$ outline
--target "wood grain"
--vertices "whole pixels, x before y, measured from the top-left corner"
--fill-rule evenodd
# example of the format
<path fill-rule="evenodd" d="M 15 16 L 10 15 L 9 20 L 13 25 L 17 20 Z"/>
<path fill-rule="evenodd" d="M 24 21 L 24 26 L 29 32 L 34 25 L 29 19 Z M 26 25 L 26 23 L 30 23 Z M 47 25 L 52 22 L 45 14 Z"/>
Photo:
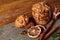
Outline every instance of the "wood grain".
<path fill-rule="evenodd" d="M 4 25 L 14 21 L 17 17 L 18 16 L 22 14 L 29 14 L 27 15 L 31 14 L 31 9 L 32 5 L 40 1 L 44 1 L 42 0 L 0 0 L 0 27 Z M 48 3 L 54 3 L 53 0 L 49 1 L 47 0 Z M 58 2 L 54 2 L 60 4 L 60 1 L 56 1 Z"/>
<path fill-rule="evenodd" d="M 17 17 L 18 16 L 22 14 L 27 14 L 27 15 L 31 14 L 31 8 L 33 4 L 39 2 L 41 0 L 18 0 L 20 1 L 16 1 L 6 4 L 0 5 L 0 26 L 2 26 L 9 23 L 14 21 Z"/>

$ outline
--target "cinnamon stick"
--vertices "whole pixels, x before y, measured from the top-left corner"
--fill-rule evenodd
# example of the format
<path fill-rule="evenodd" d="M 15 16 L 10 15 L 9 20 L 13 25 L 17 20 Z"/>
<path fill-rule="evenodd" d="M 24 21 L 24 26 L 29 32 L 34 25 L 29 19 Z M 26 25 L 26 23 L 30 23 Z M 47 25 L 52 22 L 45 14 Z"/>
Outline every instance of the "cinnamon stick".
<path fill-rule="evenodd" d="M 50 20 L 52 21 L 48 24 L 46 31 L 45 29 L 42 34 L 40 36 L 38 40 L 43 40 L 44 36 L 46 33 L 50 28 L 50 26 L 51 28 L 54 22 L 54 20 Z"/>
<path fill-rule="evenodd" d="M 45 35 L 44 40 L 45 40 L 54 32 L 60 27 L 56 26 L 54 27 Z"/>

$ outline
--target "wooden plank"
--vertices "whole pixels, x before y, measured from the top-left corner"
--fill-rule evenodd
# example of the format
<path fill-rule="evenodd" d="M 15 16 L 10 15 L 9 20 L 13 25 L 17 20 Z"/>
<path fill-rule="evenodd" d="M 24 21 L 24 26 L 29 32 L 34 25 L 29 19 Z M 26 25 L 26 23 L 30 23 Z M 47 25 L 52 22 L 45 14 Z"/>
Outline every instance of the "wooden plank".
<path fill-rule="evenodd" d="M 17 1 L 7 4 L 1 5 L 0 8 L 0 26 L 7 24 L 11 22 L 15 21 L 15 20 L 17 17 L 18 16 L 22 14 L 31 14 L 31 8 L 33 4 L 39 2 L 41 0 L 19 0 L 21 1 Z"/>

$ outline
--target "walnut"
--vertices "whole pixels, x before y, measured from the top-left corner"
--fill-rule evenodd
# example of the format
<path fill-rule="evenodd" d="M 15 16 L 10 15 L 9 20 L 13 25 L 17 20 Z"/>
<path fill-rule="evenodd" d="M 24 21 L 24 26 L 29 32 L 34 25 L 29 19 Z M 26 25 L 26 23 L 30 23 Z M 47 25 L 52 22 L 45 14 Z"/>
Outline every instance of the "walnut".
<path fill-rule="evenodd" d="M 25 27 L 29 21 L 29 17 L 25 15 L 21 15 L 18 17 L 17 18 L 15 22 L 15 26 L 19 28 L 20 27 Z"/>
<path fill-rule="evenodd" d="M 43 3 L 39 3 L 41 2 L 34 4 L 32 8 L 32 15 L 35 20 L 37 24 L 43 25 L 47 24 L 50 19 L 51 14 L 50 16 L 51 12 L 50 14 L 50 7 Z"/>

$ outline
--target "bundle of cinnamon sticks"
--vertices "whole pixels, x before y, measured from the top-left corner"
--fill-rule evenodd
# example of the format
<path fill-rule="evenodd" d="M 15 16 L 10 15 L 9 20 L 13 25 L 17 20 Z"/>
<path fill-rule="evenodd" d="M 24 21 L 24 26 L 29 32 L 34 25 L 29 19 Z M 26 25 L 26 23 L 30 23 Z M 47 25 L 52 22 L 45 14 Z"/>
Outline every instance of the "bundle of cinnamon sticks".
<path fill-rule="evenodd" d="M 52 26 L 54 22 L 53 21 L 52 19 L 51 21 L 48 25 L 46 30 L 41 34 L 38 40 L 47 40 L 48 37 L 52 35 L 51 34 L 55 32 L 59 27 L 57 26 L 55 26 L 51 29 L 50 29 Z"/>
<path fill-rule="evenodd" d="M 49 24 L 47 25 L 47 29 L 43 31 L 43 33 L 40 36 L 38 40 L 47 40 L 48 37 L 53 33 L 60 27 L 56 26 L 53 27 L 53 25 L 56 21 L 59 18 L 57 17 L 58 15 L 56 16 L 56 15 L 53 15 L 53 17 L 52 20 L 49 22 Z M 57 9 L 60 9 L 56 7 L 55 7 L 53 14 L 55 14 L 55 12 L 58 12 Z M 56 8 L 57 8 L 57 9 Z M 57 14 L 57 13 L 56 13 Z"/>

